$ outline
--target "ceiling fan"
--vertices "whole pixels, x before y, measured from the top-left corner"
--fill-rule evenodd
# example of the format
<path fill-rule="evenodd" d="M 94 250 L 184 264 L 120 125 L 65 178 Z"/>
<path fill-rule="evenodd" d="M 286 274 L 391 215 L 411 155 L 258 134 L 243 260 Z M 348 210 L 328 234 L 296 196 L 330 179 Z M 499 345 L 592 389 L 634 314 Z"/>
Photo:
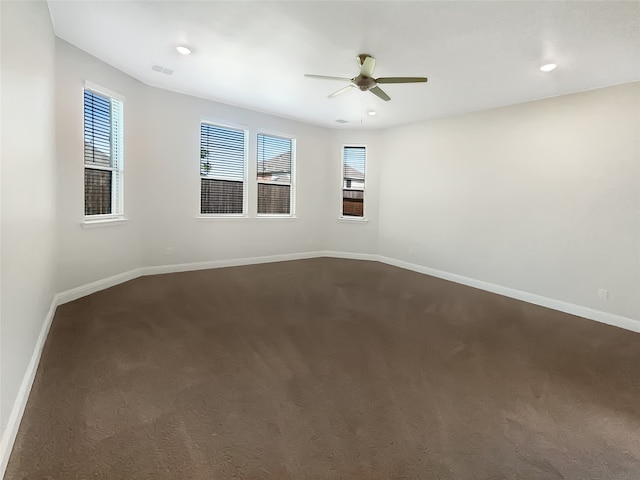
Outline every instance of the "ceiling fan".
<path fill-rule="evenodd" d="M 348 85 L 329 95 L 328 98 L 333 98 L 354 88 L 358 88 L 362 91 L 369 91 L 385 101 L 392 99 L 378 86 L 379 84 L 408 83 L 423 83 L 429 80 L 425 77 L 385 77 L 375 78 L 372 76 L 376 61 L 375 58 L 367 54 L 361 54 L 356 57 L 360 67 L 360 71 L 359 75 L 353 78 L 317 75 L 305 74 L 305 77 L 350 82 Z"/>

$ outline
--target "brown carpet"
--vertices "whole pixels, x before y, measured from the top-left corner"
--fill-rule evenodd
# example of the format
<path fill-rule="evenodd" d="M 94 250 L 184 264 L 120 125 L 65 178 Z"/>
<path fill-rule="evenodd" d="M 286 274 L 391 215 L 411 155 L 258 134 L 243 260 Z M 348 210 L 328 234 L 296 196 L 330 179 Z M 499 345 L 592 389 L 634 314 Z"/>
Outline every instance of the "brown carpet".
<path fill-rule="evenodd" d="M 378 263 L 331 259 L 300 261 L 164 275 L 141 278 L 59 307 L 48 339 L 7 472 L 7 479 L 635 479 L 640 478 L 640 335 Z"/>

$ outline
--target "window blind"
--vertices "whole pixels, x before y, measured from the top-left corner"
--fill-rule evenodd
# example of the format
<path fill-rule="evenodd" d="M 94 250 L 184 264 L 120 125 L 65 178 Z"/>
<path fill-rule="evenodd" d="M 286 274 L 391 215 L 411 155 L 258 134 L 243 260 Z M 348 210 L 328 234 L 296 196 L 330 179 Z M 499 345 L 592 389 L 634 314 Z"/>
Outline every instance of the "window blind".
<path fill-rule="evenodd" d="M 238 130 L 205 123 L 201 123 L 200 160 L 201 190 L 201 214 L 244 214 L 244 186 L 246 162 L 246 131 Z"/>
<path fill-rule="evenodd" d="M 85 176 L 85 215 L 113 215 L 122 213 L 122 168 L 123 146 L 122 134 L 123 130 L 122 120 L 123 114 L 122 101 L 85 89 L 84 94 L 84 154 Z"/>
<path fill-rule="evenodd" d="M 258 134 L 257 141 L 257 173 L 258 191 L 257 214 L 292 214 L 292 168 L 295 157 L 294 146 L 294 140 L 290 139 L 262 134 Z"/>
<path fill-rule="evenodd" d="M 364 195 L 365 177 L 366 147 L 362 147 L 344 146 L 343 152 L 342 216 L 364 217 Z"/>

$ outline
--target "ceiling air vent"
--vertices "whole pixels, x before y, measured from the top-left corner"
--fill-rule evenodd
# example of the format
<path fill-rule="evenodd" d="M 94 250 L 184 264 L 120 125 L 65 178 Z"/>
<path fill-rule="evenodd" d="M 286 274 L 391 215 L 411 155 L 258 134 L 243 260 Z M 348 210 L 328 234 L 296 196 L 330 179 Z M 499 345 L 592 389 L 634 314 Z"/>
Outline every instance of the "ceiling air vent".
<path fill-rule="evenodd" d="M 157 65 L 153 65 L 152 68 L 153 72 L 154 71 L 168 75 L 172 75 L 174 72 L 174 70 L 162 67 L 163 66 Z"/>

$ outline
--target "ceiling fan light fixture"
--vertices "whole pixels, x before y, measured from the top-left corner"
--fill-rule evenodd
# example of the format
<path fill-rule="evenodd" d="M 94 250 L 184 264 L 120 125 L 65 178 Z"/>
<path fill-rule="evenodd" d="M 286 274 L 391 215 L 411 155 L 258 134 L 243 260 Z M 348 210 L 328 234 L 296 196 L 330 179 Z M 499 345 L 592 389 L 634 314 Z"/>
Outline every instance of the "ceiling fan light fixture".
<path fill-rule="evenodd" d="M 182 55 L 188 55 L 191 53 L 191 49 L 188 47 L 184 45 L 177 45 L 176 48 L 177 52 L 181 54 Z"/>
<path fill-rule="evenodd" d="M 395 84 L 418 83 L 425 83 L 428 79 L 425 77 L 386 77 L 374 78 L 373 74 L 376 62 L 375 58 L 368 54 L 361 54 L 356 57 L 361 70 L 358 75 L 352 78 L 309 74 L 305 74 L 305 77 L 319 79 L 332 80 L 336 80 L 349 83 L 346 86 L 329 95 L 328 98 L 334 98 L 350 90 L 355 87 L 364 92 L 368 91 L 375 95 L 384 101 L 390 101 L 391 97 L 382 89 L 377 84 Z M 369 115 L 376 115 L 370 113 Z"/>
<path fill-rule="evenodd" d="M 548 64 L 542 65 L 540 68 L 541 71 L 546 72 L 550 72 L 556 69 L 557 65 L 558 64 L 550 63 Z"/>

